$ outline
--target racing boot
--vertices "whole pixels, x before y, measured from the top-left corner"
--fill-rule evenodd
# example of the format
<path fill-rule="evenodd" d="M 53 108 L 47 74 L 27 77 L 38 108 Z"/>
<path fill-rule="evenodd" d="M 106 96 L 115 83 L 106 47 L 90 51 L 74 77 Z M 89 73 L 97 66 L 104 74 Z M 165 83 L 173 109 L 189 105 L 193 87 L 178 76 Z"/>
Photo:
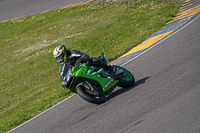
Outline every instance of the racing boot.
<path fill-rule="evenodd" d="M 108 68 L 110 72 L 112 72 L 114 75 L 117 69 L 115 68 L 117 67 L 112 66 L 108 66 L 110 67 Z"/>
<path fill-rule="evenodd" d="M 124 73 L 125 71 L 122 69 L 117 70 L 117 68 L 113 66 L 110 66 L 110 69 L 109 69 L 115 77 L 116 77 Z"/>
<path fill-rule="evenodd" d="M 114 76 L 117 76 L 123 73 L 125 71 L 121 69 L 117 70 L 117 68 L 113 66 L 110 66 L 109 70 L 113 73 Z"/>
<path fill-rule="evenodd" d="M 122 69 L 120 69 L 115 72 L 115 76 L 118 76 L 124 73 L 124 70 Z"/>

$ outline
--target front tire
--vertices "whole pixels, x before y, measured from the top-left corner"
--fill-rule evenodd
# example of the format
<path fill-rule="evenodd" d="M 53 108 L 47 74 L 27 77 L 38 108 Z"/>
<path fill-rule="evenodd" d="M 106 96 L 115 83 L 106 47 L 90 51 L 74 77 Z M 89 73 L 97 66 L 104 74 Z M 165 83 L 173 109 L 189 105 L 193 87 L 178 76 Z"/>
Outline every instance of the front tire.
<path fill-rule="evenodd" d="M 135 79 L 133 75 L 130 73 L 132 72 L 130 72 L 124 68 L 118 66 L 114 66 L 118 69 L 121 69 L 125 71 L 126 72 L 126 76 L 119 77 L 117 80 L 119 80 L 118 85 L 119 87 L 128 88 L 134 85 L 135 83 Z"/>
<path fill-rule="evenodd" d="M 99 92 L 99 96 L 95 96 L 88 93 L 87 92 L 85 87 L 83 86 L 79 86 L 76 91 L 77 91 L 78 95 L 85 100 L 91 103 L 97 104 L 101 104 L 101 103 L 105 102 L 105 96 L 101 90 L 97 91 Z"/>

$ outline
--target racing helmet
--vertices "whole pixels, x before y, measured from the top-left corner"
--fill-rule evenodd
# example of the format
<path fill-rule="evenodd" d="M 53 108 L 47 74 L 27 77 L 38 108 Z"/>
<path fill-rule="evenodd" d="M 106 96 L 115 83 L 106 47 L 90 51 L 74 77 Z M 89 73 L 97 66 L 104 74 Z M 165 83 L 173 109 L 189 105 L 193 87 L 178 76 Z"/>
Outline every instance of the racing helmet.
<path fill-rule="evenodd" d="M 53 51 L 53 55 L 57 62 L 60 63 L 65 62 L 66 58 L 67 49 L 66 48 L 64 45 L 60 45 L 62 46 L 57 46 Z"/>

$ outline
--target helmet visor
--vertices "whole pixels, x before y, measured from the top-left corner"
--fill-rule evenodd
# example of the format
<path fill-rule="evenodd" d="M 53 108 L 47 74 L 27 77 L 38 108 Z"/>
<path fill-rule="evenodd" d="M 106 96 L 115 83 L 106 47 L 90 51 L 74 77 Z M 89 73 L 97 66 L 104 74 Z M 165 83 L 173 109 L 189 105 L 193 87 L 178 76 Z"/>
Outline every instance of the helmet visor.
<path fill-rule="evenodd" d="M 56 57 L 57 62 L 61 63 L 62 62 L 64 61 L 64 55 L 62 53 L 60 56 Z"/>
<path fill-rule="evenodd" d="M 56 57 L 57 60 L 63 59 L 63 54 L 59 55 L 61 56 Z"/>

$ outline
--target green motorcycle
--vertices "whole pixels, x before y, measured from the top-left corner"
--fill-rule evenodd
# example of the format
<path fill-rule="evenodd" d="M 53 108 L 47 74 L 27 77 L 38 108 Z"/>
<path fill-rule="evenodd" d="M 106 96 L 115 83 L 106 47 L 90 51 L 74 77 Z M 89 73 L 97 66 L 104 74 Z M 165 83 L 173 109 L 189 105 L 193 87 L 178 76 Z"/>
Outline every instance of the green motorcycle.
<path fill-rule="evenodd" d="M 127 70 L 121 67 L 117 66 L 114 66 L 118 69 L 117 70 L 114 75 L 113 73 L 103 69 L 103 68 L 92 66 L 87 66 L 86 63 L 83 63 L 78 66 L 74 67 L 67 63 L 65 63 L 65 68 L 64 72 L 61 73 L 61 78 L 65 79 L 64 80 L 62 84 L 64 88 L 73 93 L 75 93 L 85 100 L 91 103 L 100 104 L 104 102 L 105 102 L 105 95 L 106 95 L 112 92 L 116 86 L 121 86 L 119 87 L 127 88 L 133 86 L 135 82 L 134 76 Z M 99 57 L 98 58 L 102 61 L 107 62 L 107 60 L 104 54 L 103 54 Z"/>

